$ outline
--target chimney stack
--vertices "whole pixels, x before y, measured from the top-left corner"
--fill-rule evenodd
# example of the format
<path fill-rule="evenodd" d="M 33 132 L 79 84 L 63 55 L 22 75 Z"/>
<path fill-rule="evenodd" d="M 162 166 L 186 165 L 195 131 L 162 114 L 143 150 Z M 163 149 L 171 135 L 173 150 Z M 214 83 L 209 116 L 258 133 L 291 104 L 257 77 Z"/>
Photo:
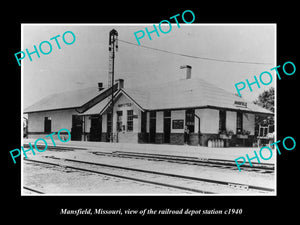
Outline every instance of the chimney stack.
<path fill-rule="evenodd" d="M 185 69 L 186 67 L 186 79 L 191 79 L 191 71 L 192 67 L 190 65 L 186 65 L 184 66 L 180 66 L 180 69 Z"/>
<path fill-rule="evenodd" d="M 104 89 L 103 84 L 101 81 L 99 84 L 98 82 L 98 90 L 100 91 Z"/>
<path fill-rule="evenodd" d="M 120 89 L 124 88 L 124 79 L 120 79 L 116 80 L 118 81 L 118 89 Z"/>

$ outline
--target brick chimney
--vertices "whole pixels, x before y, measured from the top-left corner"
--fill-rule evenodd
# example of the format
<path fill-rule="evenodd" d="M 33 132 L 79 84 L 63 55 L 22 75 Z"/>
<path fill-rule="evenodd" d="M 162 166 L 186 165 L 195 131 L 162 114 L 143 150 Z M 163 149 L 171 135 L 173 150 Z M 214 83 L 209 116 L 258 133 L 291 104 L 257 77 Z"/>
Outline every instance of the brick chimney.
<path fill-rule="evenodd" d="M 118 89 L 120 89 L 124 88 L 124 79 L 119 79 L 117 80 L 118 84 Z"/>
<path fill-rule="evenodd" d="M 100 91 L 104 89 L 102 81 L 101 83 L 98 83 L 98 90 Z"/>
<path fill-rule="evenodd" d="M 192 67 L 190 65 L 186 65 L 184 66 L 180 66 L 180 69 L 185 69 L 186 67 L 186 79 L 191 79 L 191 71 Z"/>

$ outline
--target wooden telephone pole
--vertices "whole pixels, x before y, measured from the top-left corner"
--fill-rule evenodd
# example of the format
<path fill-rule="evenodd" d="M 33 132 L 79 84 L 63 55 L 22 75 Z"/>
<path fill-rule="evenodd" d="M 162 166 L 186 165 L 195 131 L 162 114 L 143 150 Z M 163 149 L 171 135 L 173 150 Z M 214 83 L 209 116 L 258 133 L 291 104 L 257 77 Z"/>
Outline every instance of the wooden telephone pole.
<path fill-rule="evenodd" d="M 113 142 L 113 116 L 114 98 L 114 92 L 113 88 L 114 84 L 114 66 L 115 50 L 118 51 L 118 32 L 114 29 L 112 29 L 109 34 L 109 63 L 108 82 L 108 87 L 111 88 L 111 100 L 110 98 L 111 104 L 111 111 L 110 109 L 111 117 L 111 125 L 110 138 L 110 142 Z"/>

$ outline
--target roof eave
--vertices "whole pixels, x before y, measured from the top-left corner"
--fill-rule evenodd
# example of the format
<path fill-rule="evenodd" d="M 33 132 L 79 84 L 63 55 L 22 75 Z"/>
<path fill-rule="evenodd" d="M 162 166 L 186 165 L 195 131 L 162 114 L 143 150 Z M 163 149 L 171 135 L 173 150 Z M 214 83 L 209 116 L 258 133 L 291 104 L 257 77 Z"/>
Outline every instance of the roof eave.
<path fill-rule="evenodd" d="M 177 110 L 194 109 L 202 109 L 206 108 L 215 109 L 221 109 L 231 111 L 242 111 L 248 113 L 258 114 L 265 115 L 269 115 L 274 116 L 275 114 L 271 112 L 270 113 L 264 112 L 255 111 L 245 108 L 238 109 L 234 108 L 222 107 L 218 106 L 206 105 L 204 106 L 197 106 L 199 107 L 192 106 L 188 107 L 166 108 L 161 108 L 147 109 L 144 110 L 148 111 L 155 111 L 172 110 Z"/>
<path fill-rule="evenodd" d="M 127 94 L 123 88 L 122 89 L 118 89 L 120 90 L 115 94 L 114 98 L 116 99 L 119 98 L 121 94 L 123 94 L 133 102 L 137 107 L 138 108 L 143 112 L 146 110 L 136 102 L 131 96 Z M 101 109 L 100 115 L 104 114 L 107 110 L 111 104 L 111 99 L 102 110 Z"/>
<path fill-rule="evenodd" d="M 76 110 L 79 106 L 75 107 L 71 107 L 61 108 L 50 109 L 40 110 L 26 111 L 22 112 L 25 114 L 32 113 L 37 113 L 44 112 L 53 111 L 64 110 L 68 110 L 72 109 Z"/>

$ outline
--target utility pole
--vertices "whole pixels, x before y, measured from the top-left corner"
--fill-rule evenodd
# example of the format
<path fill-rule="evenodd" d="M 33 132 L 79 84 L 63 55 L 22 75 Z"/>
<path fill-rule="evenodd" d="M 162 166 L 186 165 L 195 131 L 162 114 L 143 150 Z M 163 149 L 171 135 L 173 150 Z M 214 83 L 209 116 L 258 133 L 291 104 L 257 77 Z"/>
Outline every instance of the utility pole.
<path fill-rule="evenodd" d="M 112 29 L 109 34 L 109 63 L 108 82 L 108 87 L 110 87 L 112 92 L 111 93 L 111 111 L 110 109 L 111 115 L 111 127 L 110 138 L 110 142 L 113 142 L 113 116 L 114 98 L 114 92 L 113 88 L 114 84 L 114 66 L 115 50 L 118 51 L 118 32 L 114 29 Z"/>

